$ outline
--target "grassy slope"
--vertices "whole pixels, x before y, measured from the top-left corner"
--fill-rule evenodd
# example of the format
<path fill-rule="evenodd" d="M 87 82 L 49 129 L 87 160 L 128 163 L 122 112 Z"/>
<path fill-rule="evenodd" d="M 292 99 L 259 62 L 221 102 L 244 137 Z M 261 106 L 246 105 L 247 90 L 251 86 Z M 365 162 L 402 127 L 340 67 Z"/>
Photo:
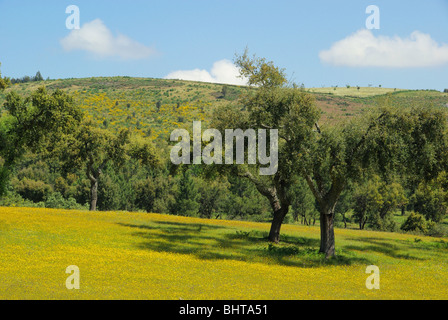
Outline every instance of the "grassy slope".
<path fill-rule="evenodd" d="M 50 90 L 61 89 L 73 95 L 76 101 L 86 112 L 87 116 L 99 125 L 115 129 L 126 127 L 134 129 L 144 135 L 149 135 L 153 139 L 161 138 L 166 140 L 172 130 L 179 127 L 185 127 L 190 128 L 193 120 L 201 120 L 207 122 L 214 107 L 234 101 L 245 88 L 229 85 L 226 97 L 221 96 L 223 85 L 186 81 L 145 78 L 115 77 L 103 77 L 99 78 L 67 79 L 52 80 L 43 82 L 32 82 L 15 85 L 0 95 L 0 106 L 6 93 L 11 90 L 15 90 L 21 94 L 28 94 L 40 86 L 44 85 Z M 159 111 L 156 106 L 159 101 L 161 105 Z"/>
<path fill-rule="evenodd" d="M 93 120 L 100 126 L 106 126 L 113 128 L 130 127 L 146 136 L 151 129 L 150 138 L 166 140 L 173 129 L 180 127 L 191 128 L 193 120 L 203 120 L 206 124 L 214 108 L 220 105 L 228 103 L 237 103 L 238 96 L 249 89 L 245 87 L 229 86 L 226 98 L 221 95 L 223 84 L 217 84 L 187 81 L 146 78 L 114 77 L 101 77 L 99 78 L 67 79 L 51 80 L 43 82 L 33 82 L 15 85 L 6 91 L 15 90 L 22 94 L 28 94 L 39 86 L 44 85 L 50 90 L 59 88 L 73 94 L 76 100 Z M 367 108 L 376 107 L 379 99 L 387 93 L 391 93 L 397 102 L 403 104 L 429 102 L 437 106 L 446 106 L 448 102 L 448 94 L 435 91 L 423 91 L 397 90 L 385 88 L 363 88 L 359 90 L 355 88 L 311 88 L 306 90 L 315 96 L 317 105 L 322 111 L 322 123 L 333 123 L 342 119 L 358 115 Z M 0 106 L 3 102 L 5 93 L 0 93 Z M 159 100 L 162 107 L 157 112 L 156 105 Z"/>
<path fill-rule="evenodd" d="M 309 91 L 313 93 L 323 93 L 332 94 L 336 96 L 346 96 L 367 97 L 379 95 L 384 95 L 384 94 L 402 91 L 401 89 L 384 88 L 370 87 L 360 87 L 359 91 L 356 87 L 352 87 L 348 88 L 344 87 L 325 87 L 321 88 L 310 88 Z"/>
<path fill-rule="evenodd" d="M 271 299 L 448 299 L 448 239 L 438 239 L 409 235 L 364 231 L 336 229 L 336 237 L 338 258 L 327 262 L 316 254 L 319 241 L 319 228 L 289 225 L 283 226 L 283 244 L 270 248 L 264 239 L 270 225 L 261 223 L 201 219 L 152 214 L 113 212 L 94 213 L 79 211 L 21 208 L 0 208 L 0 240 L 2 247 L 0 254 L 0 299 Z M 64 270 L 70 265 L 77 265 L 80 269 L 80 290 L 68 290 L 65 286 L 67 275 Z M 366 267 L 373 264 L 380 268 L 380 290 L 366 290 L 365 283 L 367 278 Z"/>

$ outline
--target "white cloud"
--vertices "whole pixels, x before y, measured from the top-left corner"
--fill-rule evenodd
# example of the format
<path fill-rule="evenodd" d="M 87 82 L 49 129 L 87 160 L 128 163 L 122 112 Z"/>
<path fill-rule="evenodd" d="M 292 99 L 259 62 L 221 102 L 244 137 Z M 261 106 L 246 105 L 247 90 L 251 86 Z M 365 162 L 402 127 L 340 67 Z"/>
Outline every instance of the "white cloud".
<path fill-rule="evenodd" d="M 173 79 L 186 80 L 206 82 L 215 83 L 230 84 L 239 85 L 247 85 L 247 80 L 239 77 L 240 73 L 238 68 L 234 64 L 228 60 L 224 59 L 214 63 L 212 68 L 210 71 L 198 69 L 188 70 L 181 70 L 172 72 L 167 75 L 164 79 Z"/>
<path fill-rule="evenodd" d="M 437 66 L 448 64 L 448 44 L 439 44 L 428 35 L 418 31 L 413 32 L 408 38 L 381 36 L 375 37 L 370 30 L 364 29 L 357 32 L 333 44 L 331 48 L 320 52 L 319 56 L 322 62 L 337 66 L 360 67 L 384 67 L 397 68 L 428 67 Z"/>
<path fill-rule="evenodd" d="M 60 40 L 63 49 L 67 51 L 80 50 L 86 51 L 92 53 L 96 56 L 101 58 L 106 57 L 119 57 L 123 59 L 141 59 L 146 58 L 153 54 L 154 50 L 138 42 L 133 40 L 126 36 L 121 34 L 114 36 L 111 32 L 100 19 L 96 19 L 87 23 L 86 23 L 79 29 L 72 30 L 68 36 Z"/>

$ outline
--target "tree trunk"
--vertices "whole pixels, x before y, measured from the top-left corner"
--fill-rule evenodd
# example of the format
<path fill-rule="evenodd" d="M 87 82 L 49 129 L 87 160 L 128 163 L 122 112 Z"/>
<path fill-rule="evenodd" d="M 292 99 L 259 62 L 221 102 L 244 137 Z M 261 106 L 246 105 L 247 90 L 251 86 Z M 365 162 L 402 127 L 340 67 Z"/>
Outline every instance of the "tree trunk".
<path fill-rule="evenodd" d="M 272 222 L 268 239 L 272 242 L 277 243 L 280 241 L 280 232 L 281 226 L 286 215 L 288 211 L 288 208 L 278 207 L 274 212 L 274 217 Z"/>
<path fill-rule="evenodd" d="M 364 219 L 363 217 L 360 221 L 360 230 L 364 230 L 366 224 L 368 220 L 368 219 L 366 216 Z"/>
<path fill-rule="evenodd" d="M 95 179 L 91 179 L 91 185 L 90 194 L 91 198 L 90 199 L 90 211 L 95 211 L 96 209 L 97 202 L 98 196 L 98 180 L 96 177 Z"/>
<path fill-rule="evenodd" d="M 97 168 L 99 169 L 94 169 L 93 163 L 93 159 L 90 159 L 90 161 L 87 167 L 87 176 L 89 179 L 91 183 L 90 194 L 90 211 L 95 211 L 96 209 L 98 197 L 98 184 L 99 178 L 102 173 L 102 169 L 103 169 L 107 162 L 107 159 L 103 161 L 101 165 Z"/>
<path fill-rule="evenodd" d="M 273 187 L 268 187 L 259 180 L 254 177 L 249 171 L 244 172 L 239 175 L 248 179 L 252 182 L 260 193 L 267 198 L 274 213 L 274 216 L 272 221 L 269 235 L 268 240 L 275 243 L 278 243 L 280 239 L 280 232 L 281 226 L 285 217 L 289 210 L 290 200 L 286 194 L 285 189 L 284 182 L 281 181 L 278 175 L 275 176 L 275 182 Z"/>
<path fill-rule="evenodd" d="M 321 213 L 320 216 L 321 241 L 320 248 L 320 253 L 325 253 L 327 259 L 335 255 L 335 248 L 334 225 L 334 212 L 329 213 Z"/>
<path fill-rule="evenodd" d="M 321 236 L 320 253 L 325 253 L 327 259 L 335 255 L 334 219 L 335 208 L 341 194 L 345 187 L 346 181 L 340 178 L 333 179 L 330 189 L 326 192 L 324 192 L 324 188 L 320 182 L 321 180 L 318 174 L 315 178 L 316 184 L 313 181 L 312 177 L 308 175 L 304 175 L 305 178 L 310 189 L 319 205 L 320 210 L 320 222 Z"/>
<path fill-rule="evenodd" d="M 347 227 L 347 222 L 345 214 L 346 213 L 342 214 L 344 226 L 345 230 Z"/>
<path fill-rule="evenodd" d="M 391 206 L 389 205 L 385 205 L 385 206 L 381 208 L 380 213 L 381 220 L 382 218 L 383 220 L 391 208 Z"/>

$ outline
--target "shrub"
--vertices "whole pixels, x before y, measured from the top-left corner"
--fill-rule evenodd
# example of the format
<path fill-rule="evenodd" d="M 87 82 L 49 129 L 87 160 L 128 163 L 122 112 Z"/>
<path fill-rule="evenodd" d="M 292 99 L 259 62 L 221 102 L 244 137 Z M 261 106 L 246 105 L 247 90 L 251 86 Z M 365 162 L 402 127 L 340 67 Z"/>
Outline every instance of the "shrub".
<path fill-rule="evenodd" d="M 16 178 L 12 179 L 11 184 L 14 188 L 14 190 L 24 198 L 32 201 L 37 202 L 43 201 L 44 197 L 52 190 L 51 186 L 42 181 L 38 180 L 29 179 L 25 177 L 21 180 Z"/>
<path fill-rule="evenodd" d="M 400 230 L 407 231 L 415 231 L 420 232 L 426 234 L 433 225 L 428 223 L 423 215 L 413 212 L 411 212 L 409 216 L 406 220 L 402 225 Z"/>
<path fill-rule="evenodd" d="M 54 192 L 49 194 L 46 198 L 45 203 L 45 207 L 47 208 L 64 209 L 73 209 L 77 210 L 88 209 L 86 205 L 84 206 L 77 203 L 76 200 L 72 197 L 67 198 L 69 199 L 65 199 L 60 192 Z"/>
<path fill-rule="evenodd" d="M 426 235 L 434 237 L 447 237 L 448 235 L 448 228 L 441 224 L 437 224 L 433 223 L 432 224 L 426 234 Z"/>
<path fill-rule="evenodd" d="M 196 183 L 190 172 L 186 171 L 181 177 L 179 181 L 179 187 L 177 196 L 176 200 L 171 209 L 171 213 L 176 215 L 191 216 L 197 216 L 198 214 L 200 205 L 198 201 L 200 196 Z"/>
<path fill-rule="evenodd" d="M 21 197 L 19 193 L 13 192 L 7 192 L 0 200 L 0 206 L 11 207 L 45 207 L 43 202 L 38 202 L 36 203 L 30 200 L 25 199 Z"/>
<path fill-rule="evenodd" d="M 436 222 L 441 222 L 444 218 L 448 210 L 448 205 L 447 201 L 448 195 L 446 191 L 438 185 L 427 185 L 423 183 L 419 185 L 412 198 L 412 202 L 415 211 L 424 216 L 426 220 L 430 220 Z"/>
<path fill-rule="evenodd" d="M 151 179 L 147 178 L 146 180 L 140 180 L 134 183 L 134 188 L 136 196 L 135 203 L 138 208 L 146 210 L 148 212 L 152 212 L 153 210 L 155 200 L 156 196 L 156 190 L 154 185 Z"/>

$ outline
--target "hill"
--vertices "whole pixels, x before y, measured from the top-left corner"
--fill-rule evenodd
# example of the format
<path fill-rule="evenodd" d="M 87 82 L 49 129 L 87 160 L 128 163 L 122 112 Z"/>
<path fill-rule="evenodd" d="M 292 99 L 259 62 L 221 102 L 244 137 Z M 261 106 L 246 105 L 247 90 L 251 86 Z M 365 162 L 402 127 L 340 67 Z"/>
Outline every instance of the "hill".
<path fill-rule="evenodd" d="M 96 78 L 66 79 L 50 80 L 17 84 L 0 94 L 0 106 L 3 102 L 4 96 L 8 91 L 13 90 L 25 95 L 40 86 L 44 85 L 50 90 L 60 89 L 72 94 L 88 115 L 100 126 L 113 128 L 130 127 L 144 135 L 156 139 L 166 140 L 173 129 L 180 127 L 191 127 L 192 120 L 200 120 L 207 122 L 215 107 L 228 103 L 237 104 L 240 94 L 253 89 L 248 87 L 188 81 L 147 78 L 115 77 L 100 77 Z M 404 105 L 411 103 L 415 104 L 430 103 L 437 107 L 446 107 L 448 103 L 448 93 L 443 93 L 431 90 L 404 90 L 381 88 L 352 88 L 310 88 L 305 90 L 314 95 L 318 106 L 322 111 L 322 123 L 333 123 L 349 117 L 358 115 L 367 108 L 376 107 L 381 100 L 386 94 L 390 94 L 396 103 Z"/>
<path fill-rule="evenodd" d="M 295 299 L 448 299 L 448 240 L 401 234 L 341 229 L 334 230 L 339 241 L 336 259 L 327 260 L 317 253 L 320 232 L 317 226 L 284 225 L 283 245 L 271 245 L 264 240 L 270 226 L 265 223 L 201 219 L 166 215 L 120 212 L 93 212 L 31 208 L 0 208 L 0 240 L 2 244 L 0 274 L 0 299 L 155 299 L 184 300 L 207 299 L 258 299 L 262 300 Z M 66 267 L 76 265 L 80 271 L 80 290 L 66 289 Z M 367 265 L 376 265 L 380 271 L 380 290 L 367 290 Z"/>
<path fill-rule="evenodd" d="M 22 94 L 28 94 L 38 87 L 44 85 L 50 90 L 60 89 L 73 95 L 76 101 L 86 112 L 88 118 L 92 118 L 99 126 L 118 128 L 126 127 L 131 128 L 140 133 L 153 139 L 161 137 L 165 140 L 173 128 L 181 127 L 188 122 L 189 126 L 193 120 L 208 121 L 212 107 L 235 100 L 244 88 L 226 85 L 227 89 L 225 97 L 222 93 L 223 85 L 147 78 L 111 77 L 101 77 L 99 78 L 71 79 L 50 80 L 39 82 L 32 82 L 15 85 L 0 96 L 0 104 L 5 94 L 11 90 L 15 90 Z"/>

